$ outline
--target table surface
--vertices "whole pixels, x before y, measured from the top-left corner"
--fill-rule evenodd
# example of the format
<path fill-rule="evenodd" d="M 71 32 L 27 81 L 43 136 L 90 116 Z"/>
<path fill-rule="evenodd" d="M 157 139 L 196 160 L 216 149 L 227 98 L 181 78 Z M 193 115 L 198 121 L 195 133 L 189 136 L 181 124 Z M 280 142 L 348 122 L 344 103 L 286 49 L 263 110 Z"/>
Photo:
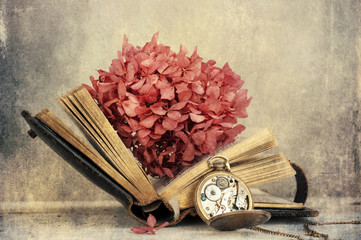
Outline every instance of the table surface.
<path fill-rule="evenodd" d="M 96 239 L 183 239 L 263 239 L 291 239 L 287 237 L 267 234 L 248 229 L 241 229 L 229 232 L 220 232 L 209 227 L 197 218 L 187 218 L 176 226 L 159 230 L 156 235 L 144 234 L 135 234 L 129 229 L 140 224 L 131 218 L 123 207 L 117 201 L 111 202 L 81 202 L 23 203 L 2 203 L 0 209 L 0 239 Z M 272 219 L 259 227 L 274 231 L 278 231 L 300 235 L 304 239 L 315 239 L 304 234 L 304 223 L 309 220 L 323 222 L 361 220 L 361 207 L 359 199 L 349 198 L 316 198 L 309 201 L 308 207 L 316 208 L 320 211 L 320 215 L 314 218 Z M 331 239 L 361 239 L 361 225 L 346 224 L 344 225 L 312 226 L 310 228 L 329 235 Z"/>

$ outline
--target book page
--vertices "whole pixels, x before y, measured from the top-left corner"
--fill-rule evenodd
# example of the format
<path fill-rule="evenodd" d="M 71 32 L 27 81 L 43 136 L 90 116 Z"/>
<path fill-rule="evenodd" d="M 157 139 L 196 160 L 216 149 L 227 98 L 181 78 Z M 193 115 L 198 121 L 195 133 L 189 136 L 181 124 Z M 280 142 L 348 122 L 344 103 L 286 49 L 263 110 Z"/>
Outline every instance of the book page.
<path fill-rule="evenodd" d="M 140 195 L 134 197 L 143 202 L 150 202 L 159 198 L 145 173 L 130 151 L 127 149 L 118 135 L 87 90 L 83 87 L 80 87 L 61 98 L 62 101 L 69 110 L 69 111 L 81 124 L 83 132 L 84 131 L 94 139 L 93 143 L 105 153 L 106 159 L 110 161 L 117 171 L 121 172 L 124 176 L 133 186 L 139 190 Z"/>
<path fill-rule="evenodd" d="M 50 128 L 66 141 L 85 155 L 86 157 L 107 174 L 115 181 L 129 192 L 135 195 L 140 195 L 139 191 L 131 184 L 117 171 L 93 148 L 86 143 L 78 136 L 48 109 L 46 109 L 36 115 L 37 119 L 38 118 Z"/>
<path fill-rule="evenodd" d="M 231 147 L 217 153 L 217 155 L 221 155 L 229 158 L 231 164 L 238 162 L 244 161 L 257 154 L 263 152 L 276 146 L 276 141 L 274 136 L 271 130 L 265 129 L 257 134 L 239 143 L 235 144 Z M 161 182 L 156 184 L 156 190 L 159 195 L 164 199 L 170 199 L 186 187 L 193 182 L 197 180 L 206 173 L 212 170 L 208 165 L 208 161 L 209 157 L 206 156 L 201 160 L 193 166 L 188 168 L 183 172 L 173 179 L 169 180 L 159 180 L 163 182 Z"/>

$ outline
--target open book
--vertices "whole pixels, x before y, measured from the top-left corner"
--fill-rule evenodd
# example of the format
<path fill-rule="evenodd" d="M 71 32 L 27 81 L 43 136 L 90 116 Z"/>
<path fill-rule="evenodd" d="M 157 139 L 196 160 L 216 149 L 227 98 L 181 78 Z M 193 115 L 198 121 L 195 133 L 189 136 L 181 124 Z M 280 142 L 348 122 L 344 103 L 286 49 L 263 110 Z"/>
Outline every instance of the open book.
<path fill-rule="evenodd" d="M 137 160 L 125 146 L 112 126 L 99 108 L 97 104 L 85 88 L 80 87 L 60 98 L 63 104 L 89 141 L 91 145 L 78 136 L 57 117 L 51 111 L 46 109 L 36 115 L 38 119 L 73 147 L 86 156 L 87 161 L 101 170 L 110 178 L 133 196 L 138 205 L 145 206 L 160 200 L 170 209 L 176 205 L 180 210 L 193 207 L 195 186 L 201 177 L 212 170 L 208 165 L 207 161 L 210 156 L 206 156 L 201 159 L 193 166 L 185 169 L 172 178 L 151 179 L 144 171 Z M 230 161 L 232 173 L 239 177 L 250 187 L 295 175 L 295 171 L 282 153 L 269 155 L 263 153 L 276 146 L 276 141 L 272 132 L 267 129 L 247 139 L 217 152 L 217 154 L 227 157 Z M 300 208 L 300 205 L 285 205 L 281 203 L 275 207 Z M 257 202 L 254 206 L 267 207 L 264 202 Z"/>

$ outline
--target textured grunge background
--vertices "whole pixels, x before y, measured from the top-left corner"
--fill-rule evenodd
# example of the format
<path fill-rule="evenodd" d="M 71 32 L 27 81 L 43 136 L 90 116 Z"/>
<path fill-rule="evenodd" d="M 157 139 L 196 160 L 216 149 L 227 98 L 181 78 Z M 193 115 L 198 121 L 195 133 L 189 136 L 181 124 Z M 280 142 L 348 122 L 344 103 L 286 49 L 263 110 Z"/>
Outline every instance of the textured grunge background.
<path fill-rule="evenodd" d="M 310 181 L 310 197 L 360 197 L 361 186 L 360 159 L 360 65 L 361 41 L 360 36 L 361 1 L 234 1 L 230 0 L 218 1 L 155 1 L 47 0 L 0 0 L 0 7 L 0 167 L 0 202 L 112 200 L 110 196 L 98 189 L 73 169 L 38 139 L 33 140 L 26 134 L 28 127 L 20 115 L 21 110 L 25 109 L 35 113 L 46 107 L 61 116 L 66 117 L 57 103 L 57 97 L 82 83 L 88 83 L 89 75 L 96 75 L 96 69 L 107 69 L 121 45 L 124 33 L 128 35 L 130 42 L 136 45 L 144 45 L 156 31 L 160 32 L 159 42 L 171 46 L 176 52 L 182 42 L 191 52 L 197 44 L 200 56 L 206 60 L 215 59 L 219 67 L 228 61 L 232 69 L 246 81 L 245 86 L 254 99 L 249 108 L 249 119 L 240 121 L 250 128 L 270 127 L 277 137 L 281 149 L 289 158 L 303 167 Z M 290 197 L 288 180 L 266 185 L 271 191 Z"/>

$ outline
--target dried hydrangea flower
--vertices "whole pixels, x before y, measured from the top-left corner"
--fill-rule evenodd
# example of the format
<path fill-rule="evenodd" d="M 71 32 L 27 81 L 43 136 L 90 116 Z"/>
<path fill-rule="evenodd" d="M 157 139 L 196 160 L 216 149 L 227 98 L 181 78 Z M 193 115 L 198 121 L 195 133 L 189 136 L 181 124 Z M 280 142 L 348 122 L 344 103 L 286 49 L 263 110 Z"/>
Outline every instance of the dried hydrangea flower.
<path fill-rule="evenodd" d="M 90 77 L 92 87 L 84 84 L 112 125 L 117 131 L 126 146 L 130 148 L 134 155 L 141 163 L 146 172 L 154 176 L 164 176 L 173 177 L 180 166 L 190 166 L 194 163 L 197 156 L 214 152 L 217 147 L 231 143 L 246 128 L 242 125 L 237 123 L 237 118 L 244 118 L 248 116 L 246 110 L 252 98 L 247 96 L 247 90 L 241 88 L 244 82 L 226 63 L 222 68 L 215 66 L 215 60 L 204 62 L 195 49 L 191 56 L 187 56 L 187 49 L 182 44 L 178 53 L 172 51 L 170 47 L 157 43 L 158 33 L 143 47 L 133 47 L 125 35 L 121 52 L 118 52 L 118 58 L 113 59 L 109 71 L 99 70 L 99 78 Z"/>

